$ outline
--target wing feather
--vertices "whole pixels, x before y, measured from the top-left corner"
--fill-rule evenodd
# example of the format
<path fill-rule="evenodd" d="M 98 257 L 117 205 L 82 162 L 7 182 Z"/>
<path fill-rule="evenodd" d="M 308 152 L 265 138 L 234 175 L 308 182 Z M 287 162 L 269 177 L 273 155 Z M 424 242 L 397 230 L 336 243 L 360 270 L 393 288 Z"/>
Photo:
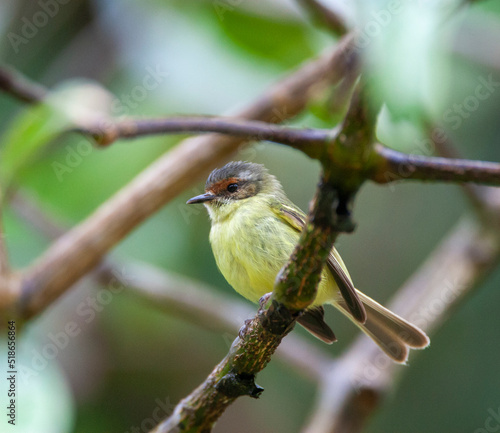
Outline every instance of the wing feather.
<path fill-rule="evenodd" d="M 341 294 L 345 301 L 349 311 L 356 320 L 361 323 L 365 323 L 367 318 L 365 309 L 358 295 L 350 277 L 342 260 L 335 248 L 332 248 L 327 264 L 337 284 Z M 290 204 L 284 204 L 280 203 L 273 209 L 277 209 L 278 216 L 299 232 L 301 232 L 305 224 L 305 216 L 301 210 Z"/>
<path fill-rule="evenodd" d="M 296 321 L 312 334 L 324 342 L 330 344 L 337 341 L 336 337 L 332 330 L 326 323 L 324 320 L 324 308 L 321 306 L 306 310 Z"/>

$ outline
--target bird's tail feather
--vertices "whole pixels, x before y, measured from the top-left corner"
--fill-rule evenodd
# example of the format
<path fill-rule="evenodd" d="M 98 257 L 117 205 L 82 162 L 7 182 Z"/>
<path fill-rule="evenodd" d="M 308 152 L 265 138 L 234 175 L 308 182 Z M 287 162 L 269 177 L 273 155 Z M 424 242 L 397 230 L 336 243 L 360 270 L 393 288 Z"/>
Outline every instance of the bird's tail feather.
<path fill-rule="evenodd" d="M 430 341 L 427 335 L 420 329 L 381 305 L 361 292 L 356 291 L 365 308 L 367 315 L 367 319 L 365 323 L 361 323 L 353 318 L 343 300 L 338 302 L 339 309 L 343 313 L 379 346 L 386 354 L 399 363 L 406 363 L 408 356 L 409 348 L 424 348 L 428 346 Z"/>

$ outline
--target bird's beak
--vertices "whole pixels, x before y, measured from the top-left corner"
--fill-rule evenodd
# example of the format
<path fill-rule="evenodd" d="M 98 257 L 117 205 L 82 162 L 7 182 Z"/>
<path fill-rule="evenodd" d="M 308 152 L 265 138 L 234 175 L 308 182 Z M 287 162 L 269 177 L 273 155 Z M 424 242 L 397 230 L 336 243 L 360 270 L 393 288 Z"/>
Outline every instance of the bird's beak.
<path fill-rule="evenodd" d="M 217 196 L 210 192 L 206 192 L 206 193 L 196 196 L 190 199 L 185 203 L 188 204 L 194 204 L 207 202 L 212 200 L 216 198 L 216 197 Z"/>

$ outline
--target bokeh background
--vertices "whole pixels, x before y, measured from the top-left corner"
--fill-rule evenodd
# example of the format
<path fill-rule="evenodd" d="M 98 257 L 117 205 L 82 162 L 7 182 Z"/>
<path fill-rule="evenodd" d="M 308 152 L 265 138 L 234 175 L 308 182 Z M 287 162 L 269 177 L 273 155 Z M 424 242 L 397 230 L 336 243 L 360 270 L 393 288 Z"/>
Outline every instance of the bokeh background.
<path fill-rule="evenodd" d="M 97 92 L 112 101 L 111 115 L 158 116 L 177 114 L 225 114 L 250 101 L 291 70 L 334 44 L 336 37 L 318 27 L 294 0 L 236 1 L 114 0 L 26 1 L 0 2 L 0 54 L 2 61 L 80 105 Z M 222 335 L 160 312 L 122 291 L 89 315 L 77 314 L 101 288 L 88 281 L 80 283 L 26 327 L 17 356 L 24 368 L 17 432 L 119 432 L 146 431 L 144 422 L 158 406 L 163 417 L 204 378 L 224 355 L 236 333 Z M 460 2 L 400 1 L 398 14 L 383 15 L 388 6 L 384 1 L 329 1 L 367 35 L 366 68 L 372 72 L 378 96 L 387 102 L 379 121 L 378 137 L 389 146 L 410 153 L 430 154 L 422 127 L 423 112 L 444 128 L 464 157 L 500 161 L 500 86 L 492 84 L 488 97 L 459 110 L 483 79 L 500 82 L 500 2 L 492 0 L 459 7 Z M 411 367 L 405 370 L 366 430 L 372 432 L 484 432 L 487 418 L 500 411 L 499 270 L 451 313 L 443 326 L 433 334 L 431 348 L 411 355 Z M 357 197 L 355 209 L 356 232 L 339 238 L 338 246 L 358 288 L 384 303 L 418 267 L 461 216 L 472 211 L 458 185 L 407 182 L 390 186 L 366 185 Z M 79 137 L 66 136 L 23 164 L 12 174 L 25 195 L 66 225 L 77 224 L 165 151 L 176 145 L 183 137 L 164 136 L 117 143 L 103 150 L 90 150 Z M 134 231 L 112 251 L 116 257 L 143 261 L 206 282 L 228 297 L 238 299 L 217 269 L 208 243 L 209 221 L 203 208 L 194 210 L 183 203 L 202 190 L 203 184 L 187 191 Z M 299 432 L 314 404 L 316 385 L 275 358 L 257 379 L 266 390 L 259 400 L 239 399 L 220 419 L 214 432 Z M 305 210 L 314 191 L 320 166 L 300 153 L 275 144 L 257 143 L 242 151 L 238 158 L 263 163 L 281 180 L 290 198 Z M 10 258 L 16 267 L 26 266 L 49 245 L 49 241 L 7 206 L 2 212 Z M 0 94 L 0 146 L 5 150 L 35 136 L 37 115 L 30 106 Z M 331 128 L 342 114 L 330 110 L 332 103 L 327 93 L 311 103 L 307 110 L 290 125 Z M 326 314 L 340 341 L 332 346 L 311 342 L 333 357 L 342 352 L 359 332 L 330 309 Z M 69 321 L 76 321 L 81 331 L 48 359 L 40 354 Z M 302 329 L 293 331 L 311 339 Z"/>

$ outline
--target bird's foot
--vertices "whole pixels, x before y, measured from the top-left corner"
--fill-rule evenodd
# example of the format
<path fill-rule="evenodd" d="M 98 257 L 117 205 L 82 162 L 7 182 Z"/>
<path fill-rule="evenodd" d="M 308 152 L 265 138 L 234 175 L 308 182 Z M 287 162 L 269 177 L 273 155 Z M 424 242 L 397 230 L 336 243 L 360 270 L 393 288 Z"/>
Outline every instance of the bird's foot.
<path fill-rule="evenodd" d="M 244 335 L 248 327 L 251 323 L 253 319 L 247 319 L 244 321 L 244 325 L 239 329 L 238 335 L 240 339 L 243 339 L 244 337 Z"/>

